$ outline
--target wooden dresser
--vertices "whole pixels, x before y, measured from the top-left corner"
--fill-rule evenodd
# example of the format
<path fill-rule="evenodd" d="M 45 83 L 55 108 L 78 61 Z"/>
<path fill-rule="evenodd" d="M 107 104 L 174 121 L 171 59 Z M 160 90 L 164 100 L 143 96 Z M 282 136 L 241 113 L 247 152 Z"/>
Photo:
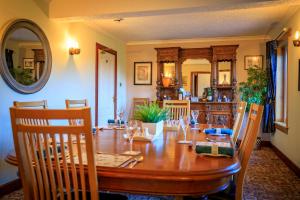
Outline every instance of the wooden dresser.
<path fill-rule="evenodd" d="M 212 46 L 205 48 L 189 48 L 173 47 L 155 48 L 157 52 L 157 83 L 156 87 L 157 91 L 157 100 L 161 106 L 164 99 L 179 99 L 179 89 L 185 86 L 190 92 L 192 97 L 201 97 L 202 93 L 193 93 L 193 91 L 198 90 L 193 82 L 201 79 L 200 74 L 209 74 L 210 80 L 205 88 L 210 88 L 212 92 L 212 101 L 207 101 L 191 102 L 191 110 L 197 110 L 201 111 L 197 122 L 222 125 L 233 128 L 234 117 L 236 110 L 236 100 L 237 102 L 236 91 L 237 78 L 236 75 L 236 51 L 239 45 L 221 45 L 219 46 Z M 202 69 L 197 71 L 191 71 L 192 67 L 186 69 L 187 64 L 184 64 L 184 62 L 192 59 L 197 60 L 201 60 L 205 59 L 210 67 L 206 67 L 205 72 Z M 172 78 L 171 84 L 166 86 L 163 82 L 167 78 Z M 184 79 L 183 77 L 184 68 L 186 70 Z M 193 74 L 198 74 L 194 80 Z M 186 86 L 190 81 L 190 87 Z M 186 80 L 188 75 L 188 83 Z"/>

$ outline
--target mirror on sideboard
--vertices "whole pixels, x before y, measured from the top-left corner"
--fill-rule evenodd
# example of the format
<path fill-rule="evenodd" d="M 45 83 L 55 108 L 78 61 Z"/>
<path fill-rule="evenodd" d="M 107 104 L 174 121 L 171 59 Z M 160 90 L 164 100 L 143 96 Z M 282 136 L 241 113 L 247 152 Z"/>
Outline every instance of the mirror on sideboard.
<path fill-rule="evenodd" d="M 169 87 L 170 85 L 174 85 L 174 84 L 176 77 L 176 66 L 174 62 L 165 62 L 167 63 L 163 63 L 163 73 L 162 82 L 164 87 Z"/>
<path fill-rule="evenodd" d="M 218 85 L 231 85 L 231 61 L 218 61 L 217 74 L 218 74 Z"/>
<path fill-rule="evenodd" d="M 205 88 L 211 87 L 211 63 L 206 59 L 186 59 L 182 64 L 182 85 L 185 90 L 186 91 L 190 92 L 192 97 L 202 97 L 203 94 L 205 90 Z"/>

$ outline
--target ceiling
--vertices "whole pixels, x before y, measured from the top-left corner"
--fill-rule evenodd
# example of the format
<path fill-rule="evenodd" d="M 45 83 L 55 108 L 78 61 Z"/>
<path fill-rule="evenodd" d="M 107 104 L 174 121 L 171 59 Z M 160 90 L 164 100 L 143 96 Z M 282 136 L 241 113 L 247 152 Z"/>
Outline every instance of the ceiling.
<path fill-rule="evenodd" d="M 243 36 L 267 36 L 272 28 L 273 28 L 281 22 L 288 19 L 298 8 L 300 0 L 212 0 L 208 1 L 202 0 L 153 0 L 149 1 L 145 0 L 134 1 L 128 0 L 112 0 L 108 1 L 100 0 L 88 0 L 84 1 L 76 0 L 71 1 L 69 0 L 53 0 L 49 2 L 49 16 L 54 19 L 73 22 L 82 22 L 93 28 L 102 32 L 106 32 L 126 42 L 157 40 L 187 39 L 196 38 L 236 37 Z M 113 20 L 121 18 L 124 20 L 118 22 Z M 64 9 L 68 6 L 68 9 Z"/>

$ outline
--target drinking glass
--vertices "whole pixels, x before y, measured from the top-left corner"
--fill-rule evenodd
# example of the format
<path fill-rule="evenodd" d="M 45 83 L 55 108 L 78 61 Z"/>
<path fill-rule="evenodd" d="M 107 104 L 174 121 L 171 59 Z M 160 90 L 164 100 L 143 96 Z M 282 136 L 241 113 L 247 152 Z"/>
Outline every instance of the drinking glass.
<path fill-rule="evenodd" d="M 181 126 L 183 130 L 184 136 L 184 140 L 180 140 L 178 143 L 183 144 L 189 144 L 192 142 L 187 140 L 186 141 L 187 132 L 189 127 L 190 121 L 190 117 L 188 116 L 180 116 L 179 121 Z"/>
<path fill-rule="evenodd" d="M 122 154 L 131 155 L 137 155 L 141 153 L 140 151 L 133 151 L 133 139 L 136 134 L 137 134 L 138 130 L 139 129 L 138 124 L 136 120 L 131 120 L 130 122 L 129 120 L 127 127 L 126 125 L 125 134 L 126 138 L 129 140 L 130 146 L 130 150 L 128 151 L 126 151 Z"/>
<path fill-rule="evenodd" d="M 124 119 L 125 114 L 125 110 L 123 108 L 119 108 L 118 111 L 119 124 L 119 128 L 121 128 L 122 119 Z"/>
<path fill-rule="evenodd" d="M 199 111 L 200 110 L 192 110 L 191 114 L 195 125 L 199 123 L 196 121 L 198 121 Z"/>

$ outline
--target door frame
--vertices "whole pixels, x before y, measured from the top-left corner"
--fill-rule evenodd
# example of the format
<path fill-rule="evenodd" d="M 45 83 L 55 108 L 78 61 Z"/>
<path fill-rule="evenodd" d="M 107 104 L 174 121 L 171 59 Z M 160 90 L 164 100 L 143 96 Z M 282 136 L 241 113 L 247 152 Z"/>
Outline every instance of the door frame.
<path fill-rule="evenodd" d="M 98 92 L 99 84 L 99 79 L 98 72 L 99 74 L 99 69 L 98 65 L 100 61 L 99 60 L 98 51 L 101 50 L 109 53 L 114 55 L 115 57 L 114 76 L 114 95 L 113 99 L 114 105 L 114 118 L 116 118 L 117 102 L 117 51 L 114 50 L 103 45 L 99 43 L 96 43 L 96 52 L 95 71 L 95 125 L 97 128 L 98 124 L 98 104 L 99 96 Z"/>

